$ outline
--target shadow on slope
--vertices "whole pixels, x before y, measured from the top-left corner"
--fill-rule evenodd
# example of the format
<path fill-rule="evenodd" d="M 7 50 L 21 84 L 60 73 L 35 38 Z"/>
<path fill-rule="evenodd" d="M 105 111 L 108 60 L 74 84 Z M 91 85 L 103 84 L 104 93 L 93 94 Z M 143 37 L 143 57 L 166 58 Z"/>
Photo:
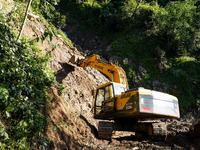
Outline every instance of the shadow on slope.
<path fill-rule="evenodd" d="M 55 76 L 56 76 L 56 80 L 58 83 L 62 83 L 63 79 L 65 79 L 65 78 L 69 73 L 74 71 L 74 69 L 75 71 L 74 66 L 70 65 L 67 63 L 63 63 L 59 62 L 59 63 L 62 67 L 63 68 L 58 71 L 57 72 Z"/>

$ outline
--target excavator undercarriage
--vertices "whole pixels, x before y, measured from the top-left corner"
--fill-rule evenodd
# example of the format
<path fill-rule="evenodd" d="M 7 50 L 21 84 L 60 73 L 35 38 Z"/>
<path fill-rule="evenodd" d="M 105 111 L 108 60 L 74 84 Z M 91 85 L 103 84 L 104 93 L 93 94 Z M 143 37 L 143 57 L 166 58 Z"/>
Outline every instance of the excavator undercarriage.
<path fill-rule="evenodd" d="M 135 137 L 138 138 L 152 138 L 153 140 L 157 140 L 162 141 L 166 140 L 167 136 L 167 124 L 164 122 L 140 122 L 132 124 L 121 124 L 113 122 L 104 121 L 100 121 L 98 127 L 98 137 L 101 139 L 111 140 L 112 138 L 113 133 L 116 131 L 130 131 L 135 133 Z"/>

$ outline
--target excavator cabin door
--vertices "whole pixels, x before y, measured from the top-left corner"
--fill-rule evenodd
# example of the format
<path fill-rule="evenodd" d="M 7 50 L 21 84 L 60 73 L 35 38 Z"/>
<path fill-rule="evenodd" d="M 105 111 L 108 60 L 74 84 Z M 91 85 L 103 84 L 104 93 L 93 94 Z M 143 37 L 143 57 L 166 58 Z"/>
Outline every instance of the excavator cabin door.
<path fill-rule="evenodd" d="M 96 94 L 95 105 L 94 109 L 95 107 L 95 115 L 101 114 L 109 112 L 114 112 L 115 110 L 115 99 L 113 87 L 113 86 L 112 82 L 111 84 L 106 85 L 97 89 Z"/>

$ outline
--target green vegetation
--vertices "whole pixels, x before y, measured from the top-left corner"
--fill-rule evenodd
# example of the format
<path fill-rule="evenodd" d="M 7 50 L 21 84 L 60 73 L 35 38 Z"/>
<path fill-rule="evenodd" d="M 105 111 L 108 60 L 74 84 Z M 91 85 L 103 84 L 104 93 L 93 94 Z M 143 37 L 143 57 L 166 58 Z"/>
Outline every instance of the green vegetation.
<path fill-rule="evenodd" d="M 48 143 L 44 134 L 47 124 L 45 107 L 47 106 L 47 89 L 51 86 L 54 81 L 54 76 L 50 69 L 46 66 L 48 61 L 51 56 L 50 52 L 43 56 L 40 54 L 41 50 L 37 47 L 37 43 L 40 39 L 42 42 L 48 37 L 50 42 L 54 36 L 61 35 L 68 44 L 72 45 L 72 43 L 64 34 L 61 30 L 57 30 L 53 25 L 57 25 L 61 27 L 65 27 L 65 16 L 61 15 L 56 10 L 54 6 L 57 5 L 57 0 L 52 1 L 50 0 L 36 0 L 32 1 L 32 7 L 30 11 L 34 11 L 35 14 L 39 13 L 42 22 L 48 25 L 41 37 L 38 37 L 34 40 L 28 41 L 28 39 L 23 38 L 17 41 L 17 37 L 18 31 L 22 23 L 27 3 L 27 0 L 16 0 L 15 2 L 9 4 L 9 9 L 0 10 L 0 58 L 1 56 L 0 65 L 0 105 L 1 109 L 0 116 L 0 149 L 5 150 L 9 149 L 13 150 L 18 149 L 45 149 L 48 147 Z M 60 84 L 59 89 L 60 94 L 62 94 L 65 87 Z M 8 3 L 6 1 L 4 5 L 5 8 Z M 51 51 L 55 49 L 54 45 Z M 12 7 L 16 8 L 11 10 Z M 40 15 L 44 15 L 44 17 Z"/>
<path fill-rule="evenodd" d="M 29 42 L 24 38 L 17 42 L 16 39 L 16 35 L 13 30 L 13 25 L 10 24 L 4 14 L 0 14 L 0 58 L 1 56 L 0 65 L 0 103 L 1 111 L 0 134 L 0 149 L 30 149 L 30 146 L 33 146 L 35 141 L 37 143 L 35 146 L 45 145 L 43 133 L 46 125 L 46 118 L 42 112 L 46 103 L 46 98 L 47 94 L 46 89 L 51 85 L 54 80 L 54 76 L 52 72 L 47 67 L 47 62 L 50 56 L 40 56 L 39 52 L 41 51 L 34 42 Z"/>
<path fill-rule="evenodd" d="M 57 35 L 60 35 L 64 41 L 65 41 L 67 45 L 73 46 L 73 45 L 72 41 L 68 38 L 66 36 L 63 32 L 62 30 L 57 30 Z"/>
<path fill-rule="evenodd" d="M 113 40 L 110 53 L 109 51 L 109 56 L 116 55 L 122 59 L 127 58 L 132 62 L 138 62 L 136 63 L 124 64 L 125 71 L 127 72 L 130 87 L 141 86 L 148 88 L 153 88 L 153 81 L 157 80 L 161 83 L 167 83 L 168 87 L 168 93 L 177 96 L 180 102 L 181 110 L 194 110 L 197 106 L 196 102 L 200 99 L 199 89 L 200 81 L 200 59 L 199 55 L 200 49 L 200 0 L 183 0 L 179 1 L 171 0 L 160 0 L 156 1 L 152 0 L 90 0 L 77 0 L 79 1 L 62 0 L 60 6 L 61 10 L 69 10 L 80 20 L 81 20 L 89 26 L 96 29 Z M 143 80 L 138 80 L 137 75 L 139 66 L 143 66 L 147 71 L 147 73 L 139 73 Z M 157 87 L 163 88 L 162 84 Z"/>
<path fill-rule="evenodd" d="M 66 17 L 65 15 L 61 15 L 60 12 L 56 11 L 55 5 L 56 6 L 61 1 L 59 0 L 34 0 L 32 3 L 32 7 L 34 12 L 37 13 L 39 12 L 41 14 L 50 22 L 54 23 L 54 24 L 59 26 L 62 27 L 66 26 L 65 21 L 66 23 Z M 23 0 L 17 0 L 20 1 L 25 1 Z"/>
<path fill-rule="evenodd" d="M 58 94 L 61 95 L 63 94 L 66 88 L 67 87 L 62 84 L 58 84 L 57 86 Z"/>

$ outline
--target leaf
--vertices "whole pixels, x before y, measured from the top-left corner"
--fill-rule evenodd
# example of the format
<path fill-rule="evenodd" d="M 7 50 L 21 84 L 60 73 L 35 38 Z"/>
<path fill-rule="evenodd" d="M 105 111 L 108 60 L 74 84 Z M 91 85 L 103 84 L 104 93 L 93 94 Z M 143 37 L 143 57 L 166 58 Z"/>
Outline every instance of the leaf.
<path fill-rule="evenodd" d="M 26 122 L 23 123 L 25 128 L 26 127 L 27 127 L 28 124 Z"/>
<path fill-rule="evenodd" d="M 12 108 L 11 107 L 7 107 L 6 110 L 7 112 L 11 112 L 12 110 Z"/>
<path fill-rule="evenodd" d="M 51 42 L 52 40 L 53 34 L 51 33 L 53 32 L 49 32 L 50 40 Z"/>
<path fill-rule="evenodd" d="M 5 114 L 6 112 L 6 117 L 9 118 L 10 117 L 10 113 L 6 111 Z"/>
<path fill-rule="evenodd" d="M 5 127 L 0 127 L 0 135 L 4 137 L 5 139 L 9 139 L 9 137 L 5 129 Z"/>
<path fill-rule="evenodd" d="M 9 139 L 9 137 L 7 133 L 8 132 L 5 132 L 1 135 L 5 137 L 5 139 Z"/>
<path fill-rule="evenodd" d="M 36 41 L 39 42 L 39 37 L 38 38 L 37 36 Z"/>
<path fill-rule="evenodd" d="M 44 146 L 47 147 L 48 147 L 48 141 L 43 141 Z"/>

